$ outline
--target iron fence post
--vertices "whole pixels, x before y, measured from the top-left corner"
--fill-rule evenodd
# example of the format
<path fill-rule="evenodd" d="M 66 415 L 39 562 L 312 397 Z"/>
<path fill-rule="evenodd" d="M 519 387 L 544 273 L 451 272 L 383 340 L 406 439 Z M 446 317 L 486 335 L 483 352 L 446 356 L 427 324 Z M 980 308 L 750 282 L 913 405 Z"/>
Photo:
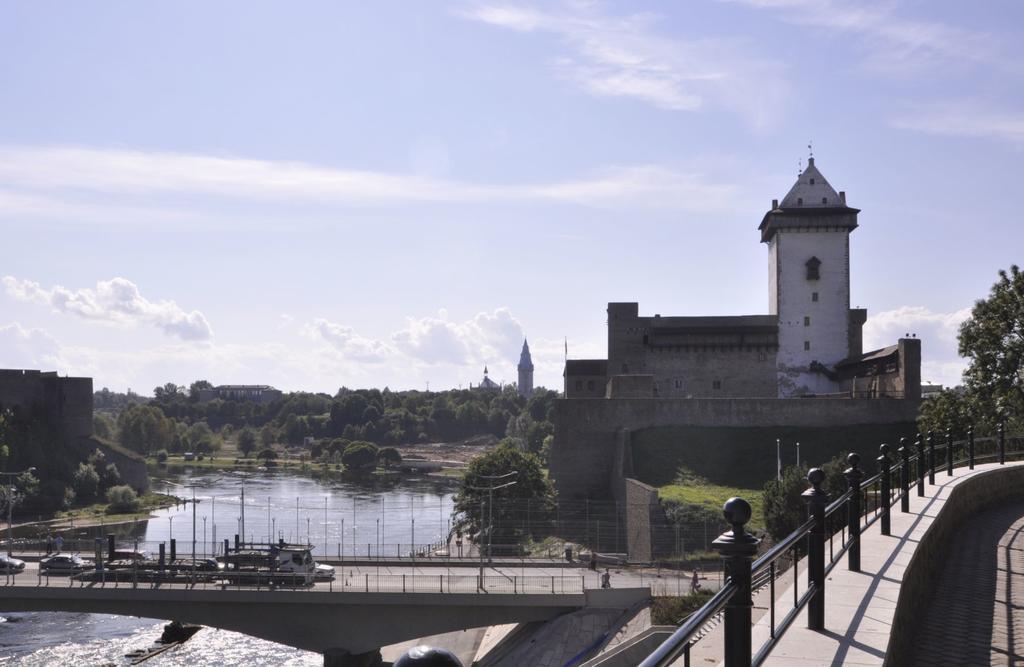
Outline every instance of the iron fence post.
<path fill-rule="evenodd" d="M 947 476 L 953 476 L 953 439 L 951 427 L 946 427 L 946 458 Z"/>
<path fill-rule="evenodd" d="M 901 512 L 905 513 L 909 513 L 909 452 L 906 445 L 906 438 L 900 437 L 900 446 L 898 451 L 901 459 L 900 466 L 901 507 Z"/>
<path fill-rule="evenodd" d="M 825 598 L 825 509 L 829 495 L 820 488 L 826 475 L 819 467 L 808 471 L 807 480 L 813 486 L 803 492 L 802 496 L 807 505 L 808 516 L 815 521 L 808 537 L 808 575 L 810 583 L 816 588 L 808 604 L 808 628 L 814 630 L 824 630 Z"/>
<path fill-rule="evenodd" d="M 848 504 L 848 525 L 850 544 L 848 555 L 848 570 L 855 572 L 860 572 L 860 517 L 861 513 L 860 492 L 860 483 L 863 477 L 863 472 L 859 469 L 860 455 L 852 451 L 847 458 L 850 467 L 844 471 L 850 493 Z"/>
<path fill-rule="evenodd" d="M 727 667 L 750 667 L 752 658 L 751 610 L 753 606 L 751 588 L 751 565 L 758 546 L 759 540 L 747 532 L 744 527 L 751 517 L 752 512 L 750 504 L 741 498 L 730 498 L 723 506 L 723 513 L 727 522 L 732 525 L 733 530 L 722 534 L 711 544 L 725 559 L 729 577 L 736 589 L 726 605 L 724 612 L 724 662 Z"/>
<path fill-rule="evenodd" d="M 925 493 L 924 481 L 925 473 L 925 458 L 924 443 L 921 435 L 919 432 L 916 437 L 915 444 L 917 455 L 917 493 L 918 497 L 924 497 Z"/>
<path fill-rule="evenodd" d="M 1001 420 L 997 428 L 998 439 L 999 459 L 1000 466 L 1005 464 L 1005 423 Z"/>
<path fill-rule="evenodd" d="M 973 425 L 968 427 L 968 455 L 969 469 L 973 470 L 975 466 L 975 442 Z"/>
<path fill-rule="evenodd" d="M 877 459 L 881 476 L 881 487 L 880 494 L 884 500 L 881 504 L 880 529 L 882 535 L 889 536 L 891 532 L 890 509 L 891 485 L 891 462 L 889 458 L 890 447 L 884 443 L 879 446 L 880 455 Z"/>
<path fill-rule="evenodd" d="M 935 453 L 934 432 L 930 429 L 927 434 L 927 440 L 929 456 L 929 485 L 935 485 Z"/>

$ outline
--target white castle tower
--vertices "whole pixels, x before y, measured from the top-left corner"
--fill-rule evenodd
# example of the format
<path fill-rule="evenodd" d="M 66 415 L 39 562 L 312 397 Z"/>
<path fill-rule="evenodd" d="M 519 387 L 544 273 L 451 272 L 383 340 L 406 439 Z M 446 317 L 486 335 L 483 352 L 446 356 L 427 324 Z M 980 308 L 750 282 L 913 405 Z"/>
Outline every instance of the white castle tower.
<path fill-rule="evenodd" d="M 524 337 L 524 341 L 518 366 L 518 393 L 525 398 L 530 398 L 533 393 L 533 376 L 534 368 L 527 341 Z"/>
<path fill-rule="evenodd" d="M 858 209 L 847 206 L 845 192 L 835 191 L 817 168 L 813 157 L 780 204 L 776 199 L 760 225 L 761 239 L 769 247 L 769 313 L 778 317 L 778 339 L 777 368 L 779 397 L 797 396 L 805 393 L 824 394 L 839 391 L 839 386 L 833 371 L 837 363 L 861 352 L 861 329 L 866 317 L 866 310 L 850 310 L 849 235 L 857 226 Z"/>

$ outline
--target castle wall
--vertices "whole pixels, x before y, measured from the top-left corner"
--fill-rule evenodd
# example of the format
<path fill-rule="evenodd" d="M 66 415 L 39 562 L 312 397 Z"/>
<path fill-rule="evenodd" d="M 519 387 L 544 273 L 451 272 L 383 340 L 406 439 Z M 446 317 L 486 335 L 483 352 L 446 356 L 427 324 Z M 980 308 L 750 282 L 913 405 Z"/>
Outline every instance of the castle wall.
<path fill-rule="evenodd" d="M 705 397 L 724 398 L 765 397 L 777 397 L 776 360 L 776 349 L 764 347 L 710 347 L 706 348 L 653 348 L 649 351 L 643 372 L 653 373 L 656 396 L 670 398 Z"/>
<path fill-rule="evenodd" d="M 93 387 L 91 378 L 62 377 L 53 372 L 44 373 L 36 370 L 21 370 L 1 369 L 0 374 L 0 407 L 24 410 L 42 410 L 47 417 L 60 427 L 68 437 L 85 437 L 92 434 Z"/>
<path fill-rule="evenodd" d="M 558 399 L 554 405 L 554 441 L 549 459 L 550 472 L 560 496 L 570 498 L 606 498 L 620 495 L 621 490 L 615 489 L 616 448 L 621 446 L 619 434 L 625 429 L 632 432 L 659 427 L 699 427 L 719 430 L 726 435 L 733 429 L 748 429 L 754 427 L 787 429 L 786 435 L 798 434 L 800 429 L 842 428 L 856 426 L 890 425 L 904 429 L 913 428 L 919 405 L 918 400 L 848 399 L 790 399 L 740 398 L 735 399 Z M 774 463 L 774 438 L 765 437 L 764 454 L 758 458 Z M 731 454 L 723 450 L 704 454 L 726 458 Z M 753 465 L 755 461 L 729 461 L 731 466 Z M 864 443 L 876 447 L 879 443 Z"/>

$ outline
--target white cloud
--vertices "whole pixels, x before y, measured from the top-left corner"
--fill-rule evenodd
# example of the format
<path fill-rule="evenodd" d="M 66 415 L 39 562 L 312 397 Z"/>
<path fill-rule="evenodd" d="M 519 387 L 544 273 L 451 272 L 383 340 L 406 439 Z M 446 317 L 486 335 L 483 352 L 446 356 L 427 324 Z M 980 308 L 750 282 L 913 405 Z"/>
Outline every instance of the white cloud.
<path fill-rule="evenodd" d="M 429 364 L 451 364 L 455 365 L 484 364 L 500 360 L 505 361 L 517 354 L 523 338 L 523 328 L 507 308 L 499 308 L 490 313 L 483 312 L 462 323 L 449 321 L 443 309 L 436 317 L 408 318 L 406 327 L 393 333 L 391 337 L 395 346 L 408 356 Z"/>
<path fill-rule="evenodd" d="M 956 102 L 937 103 L 921 106 L 901 112 L 891 118 L 890 122 L 894 127 L 938 135 L 990 139 L 1011 142 L 1017 144 L 1024 143 L 1024 112 L 1001 109 L 978 101 L 960 101 Z"/>
<path fill-rule="evenodd" d="M 795 25 L 819 27 L 838 32 L 852 33 L 864 37 L 866 62 L 873 69 L 888 73 L 968 62 L 998 64 L 998 51 L 994 37 L 935 21 L 914 20 L 898 15 L 895 10 L 896 4 L 889 1 L 841 0 L 725 0 L 757 8 L 781 11 L 784 20 Z"/>
<path fill-rule="evenodd" d="M 556 35 L 568 45 L 570 54 L 557 59 L 554 64 L 559 74 L 589 93 L 599 96 L 632 98 L 662 109 L 677 111 L 692 111 L 710 105 L 725 108 L 741 115 L 755 128 L 773 123 L 779 115 L 789 89 L 780 68 L 765 57 L 750 55 L 731 40 L 713 39 L 687 40 L 663 36 L 655 30 L 656 17 L 646 14 L 615 16 L 603 13 L 593 4 L 573 4 L 558 10 L 549 11 L 505 5 L 481 5 L 458 12 L 465 18 L 521 32 L 544 32 Z"/>
<path fill-rule="evenodd" d="M 864 350 L 877 349 L 894 343 L 899 338 L 912 333 L 922 340 L 922 381 L 950 386 L 955 386 L 962 383 L 961 375 L 967 363 L 957 354 L 957 337 L 961 323 L 970 317 L 971 309 L 967 308 L 951 312 L 934 312 L 921 306 L 904 306 L 899 308 L 870 315 L 864 327 Z"/>
<path fill-rule="evenodd" d="M 9 368 L 41 368 L 48 369 L 57 368 L 63 365 L 57 341 L 45 331 L 38 329 L 26 329 L 17 322 L 0 326 L 0 367 Z"/>
<path fill-rule="evenodd" d="M 303 327 L 303 333 L 309 337 L 326 342 L 346 359 L 367 363 L 382 363 L 394 357 L 395 349 L 383 342 L 363 337 L 355 333 L 352 328 L 332 322 L 323 318 L 317 318 Z"/>
<path fill-rule="evenodd" d="M 495 184 L 477 183 L 420 175 L 322 167 L 303 163 L 176 153 L 76 147 L 0 147 L 0 180 L 7 188 L 0 193 L 5 218 L 42 217 L 124 222 L 132 219 L 200 223 L 210 217 L 203 214 L 204 197 L 228 198 L 249 206 L 254 202 L 272 202 L 294 207 L 296 203 L 341 206 L 373 206 L 418 203 L 452 204 L 553 202 L 606 207 L 663 207 L 704 212 L 734 207 L 735 184 L 708 182 L 700 170 L 680 170 L 654 165 L 610 166 L 581 177 L 546 183 Z M 116 203 L 109 203 L 109 193 L 118 195 Z M 146 205 L 153 205 L 151 216 Z"/>
<path fill-rule="evenodd" d="M 208 322 L 201 312 L 195 310 L 187 312 L 171 300 L 151 301 L 143 297 L 135 284 L 125 278 L 117 277 L 107 281 L 99 281 L 94 289 L 84 288 L 73 291 L 58 285 L 47 289 L 32 281 L 5 275 L 0 281 L 9 295 L 20 300 L 47 304 L 59 313 L 75 315 L 84 319 L 111 323 L 130 324 L 145 324 L 157 327 L 169 335 L 188 341 L 208 341 L 212 336 L 212 331 Z"/>

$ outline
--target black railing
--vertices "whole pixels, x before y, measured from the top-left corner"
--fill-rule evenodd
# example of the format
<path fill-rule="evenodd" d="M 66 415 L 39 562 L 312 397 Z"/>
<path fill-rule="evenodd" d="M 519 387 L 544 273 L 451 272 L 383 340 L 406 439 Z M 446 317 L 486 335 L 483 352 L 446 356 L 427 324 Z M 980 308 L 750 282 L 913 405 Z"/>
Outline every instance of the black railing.
<path fill-rule="evenodd" d="M 726 667 L 760 665 L 804 608 L 808 609 L 808 628 L 824 631 L 826 577 L 846 554 L 849 570 L 860 571 L 860 533 L 878 520 L 883 536 L 891 533 L 890 511 L 899 501 L 901 512 L 908 512 L 913 477 L 917 496 L 924 496 L 926 484 L 934 486 L 936 467 L 936 438 L 930 431 L 926 437 L 918 433 L 912 447 L 905 437 L 900 439 L 899 460 L 893 461 L 888 444 L 879 446 L 878 473 L 864 480 L 858 453 L 848 455 L 847 490 L 831 502 L 821 488 L 825 475 L 818 467 L 808 472 L 809 489 L 802 494 L 808 509 L 808 520 L 753 561 L 760 540 L 743 528 L 750 517 L 750 505 L 740 497 L 728 500 L 722 511 L 733 528 L 712 543 L 726 561 L 727 583 L 701 609 L 691 614 L 677 630 L 641 663 L 641 667 L 664 667 L 683 657 L 683 665 L 689 667 L 691 646 L 704 635 L 700 632 L 724 611 L 724 654 Z M 944 446 L 948 476 L 956 466 L 973 469 L 977 463 L 989 461 L 1004 464 L 1008 455 L 1024 456 L 1024 435 L 1010 436 L 1010 450 L 1002 423 L 993 437 L 975 438 L 973 427 L 967 427 L 964 440 L 954 440 L 951 429 L 947 429 Z M 768 617 L 770 637 L 754 650 L 752 646 L 752 593 L 769 588 Z M 793 602 L 781 619 L 776 619 L 775 583 L 789 567 L 793 572 Z M 800 552 L 806 553 L 807 583 L 804 591 L 799 590 Z"/>

